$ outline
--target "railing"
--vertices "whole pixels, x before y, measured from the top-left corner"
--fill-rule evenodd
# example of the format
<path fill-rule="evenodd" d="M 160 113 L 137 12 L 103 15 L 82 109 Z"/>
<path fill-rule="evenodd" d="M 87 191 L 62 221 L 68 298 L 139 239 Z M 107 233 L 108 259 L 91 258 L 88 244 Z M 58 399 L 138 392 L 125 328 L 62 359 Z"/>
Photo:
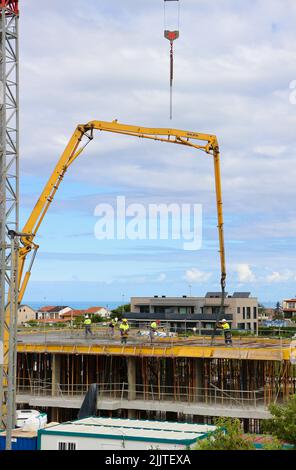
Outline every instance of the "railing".
<path fill-rule="evenodd" d="M 85 339 L 85 330 L 82 325 L 76 326 L 67 325 L 63 327 L 58 324 L 50 326 L 45 324 L 40 324 L 30 328 L 18 327 L 18 334 L 34 333 L 43 337 L 42 341 L 46 343 L 56 339 L 58 334 L 64 340 L 73 342 Z M 203 345 L 207 346 L 207 341 L 204 337 L 211 336 L 214 332 L 214 328 L 205 328 L 201 326 L 199 320 L 191 325 L 185 319 L 183 323 L 179 322 L 175 323 L 175 327 L 170 324 L 175 322 L 172 318 L 170 321 L 166 320 L 161 321 L 161 331 L 165 332 L 169 336 L 176 336 L 180 338 L 187 336 L 191 339 L 195 339 L 203 342 Z M 265 328 L 259 327 L 258 331 L 244 329 L 232 328 L 233 340 L 235 340 L 237 346 L 237 340 L 244 340 L 247 338 L 264 337 L 278 341 L 287 340 L 295 334 L 296 329 L 290 328 Z M 92 330 L 93 336 L 88 335 L 89 340 L 91 338 L 100 340 L 115 339 L 117 340 L 121 337 L 118 328 L 114 329 L 116 334 L 112 335 L 107 324 L 99 323 L 92 323 Z M 133 321 L 130 321 L 130 328 L 129 337 L 138 342 L 147 342 L 145 336 L 140 334 L 139 331 L 148 333 L 150 322 L 142 322 L 141 326 L 137 327 Z M 216 329 L 215 337 L 223 337 L 223 331 Z M 212 339 L 208 344 L 212 344 Z"/>
<path fill-rule="evenodd" d="M 31 379 L 21 379 L 21 382 L 17 384 L 16 393 L 20 395 L 25 394 L 25 395 L 38 396 L 47 396 L 51 395 L 52 391 L 52 385 L 51 381 L 34 379 L 30 380 Z"/>
<path fill-rule="evenodd" d="M 121 383 L 98 383 L 98 400 L 108 399 L 123 400 L 130 400 L 179 402 L 215 406 L 219 406 L 231 408 L 250 408 L 265 407 L 264 396 L 264 390 L 247 391 L 243 390 L 222 390 L 213 385 L 207 388 L 199 388 L 184 386 L 164 386 L 136 384 L 130 387 L 127 382 Z M 84 397 L 89 388 L 89 384 L 52 384 L 47 381 L 32 381 L 28 383 L 21 382 L 17 388 L 17 395 L 46 396 L 54 396 L 66 399 L 73 398 Z"/>

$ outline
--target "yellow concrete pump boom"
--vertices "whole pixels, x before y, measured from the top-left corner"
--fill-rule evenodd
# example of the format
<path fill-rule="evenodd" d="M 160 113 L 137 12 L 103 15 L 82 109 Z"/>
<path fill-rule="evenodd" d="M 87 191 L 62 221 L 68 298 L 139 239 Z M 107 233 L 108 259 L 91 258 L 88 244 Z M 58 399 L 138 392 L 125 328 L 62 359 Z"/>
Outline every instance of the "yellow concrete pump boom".
<path fill-rule="evenodd" d="M 78 125 L 68 143 L 56 166 L 44 188 L 22 231 L 25 235 L 21 239 L 22 246 L 19 250 L 19 274 L 18 278 L 19 286 L 19 303 L 22 301 L 30 275 L 33 262 L 37 251 L 39 247 L 35 244 L 34 240 L 43 219 L 68 168 L 81 153 L 89 142 L 93 137 L 93 130 L 103 131 L 139 137 L 142 138 L 188 146 L 201 150 L 214 156 L 214 165 L 219 239 L 221 272 L 221 286 L 225 288 L 226 270 L 223 225 L 222 198 L 222 194 L 220 168 L 220 158 L 218 142 L 215 135 L 211 135 L 181 130 L 165 128 L 148 128 L 128 125 L 118 123 L 116 120 L 111 122 L 97 121 L 92 121 L 84 125 Z M 24 266 L 27 256 L 33 250 L 33 257 L 25 276 L 23 276 Z M 86 143 L 83 143 L 83 138 L 86 138 Z"/>
<path fill-rule="evenodd" d="M 33 263 L 39 246 L 34 241 L 41 224 L 68 168 L 82 152 L 86 146 L 93 138 L 94 130 L 104 131 L 164 142 L 188 146 L 202 151 L 213 156 L 214 164 L 216 197 L 220 253 L 221 273 L 222 301 L 221 305 L 223 308 L 225 288 L 226 272 L 223 227 L 222 196 L 220 169 L 220 158 L 218 142 L 216 136 L 206 134 L 167 128 L 149 128 L 120 124 L 116 120 L 111 122 L 97 121 L 92 121 L 84 125 L 78 125 L 68 143 L 58 162 L 45 186 L 22 231 L 20 239 L 21 245 L 18 251 L 18 302 L 21 303 L 29 280 Z M 5 328 L 3 341 L 4 357 L 4 371 L 8 366 L 9 333 Z M 32 255 L 27 271 L 24 275 L 24 268 L 27 257 L 31 251 Z M 5 320 L 8 325 L 10 320 L 9 302 L 5 313 Z"/>

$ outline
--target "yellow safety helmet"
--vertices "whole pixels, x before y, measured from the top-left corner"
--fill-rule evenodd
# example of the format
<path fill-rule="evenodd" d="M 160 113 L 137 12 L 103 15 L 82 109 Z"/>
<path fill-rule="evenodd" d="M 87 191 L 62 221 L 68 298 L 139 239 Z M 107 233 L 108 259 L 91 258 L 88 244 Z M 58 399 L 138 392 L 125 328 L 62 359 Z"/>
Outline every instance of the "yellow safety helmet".
<path fill-rule="evenodd" d="M 121 321 L 126 322 L 127 322 L 127 319 L 125 318 Z"/>

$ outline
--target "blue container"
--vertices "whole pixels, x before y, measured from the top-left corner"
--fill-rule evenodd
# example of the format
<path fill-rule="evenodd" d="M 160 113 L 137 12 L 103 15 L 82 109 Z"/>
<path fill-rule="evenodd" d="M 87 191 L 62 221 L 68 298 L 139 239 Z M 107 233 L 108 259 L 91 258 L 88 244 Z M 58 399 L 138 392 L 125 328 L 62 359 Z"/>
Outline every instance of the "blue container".
<path fill-rule="evenodd" d="M 20 451 L 27 450 L 37 450 L 37 436 L 35 437 L 12 437 L 12 450 L 22 450 Z M 6 436 L 0 436 L 0 451 L 5 450 L 6 438 Z"/>

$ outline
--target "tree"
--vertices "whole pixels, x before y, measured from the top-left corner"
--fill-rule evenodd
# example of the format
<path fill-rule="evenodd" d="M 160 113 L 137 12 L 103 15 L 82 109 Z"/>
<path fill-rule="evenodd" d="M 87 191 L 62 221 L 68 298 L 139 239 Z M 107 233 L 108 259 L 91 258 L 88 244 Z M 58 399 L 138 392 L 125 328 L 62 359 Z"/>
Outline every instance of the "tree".
<path fill-rule="evenodd" d="M 241 425 L 239 419 L 226 418 L 218 418 L 215 422 L 217 429 L 211 433 L 208 437 L 198 442 L 197 447 L 196 445 L 195 450 L 255 450 L 255 446 L 250 441 L 245 439 L 242 432 Z"/>
<path fill-rule="evenodd" d="M 265 309 L 265 308 L 264 304 L 260 303 L 258 303 L 258 310 L 261 311 L 259 310 L 264 311 Z"/>
<path fill-rule="evenodd" d="M 296 446 L 296 393 L 283 405 L 272 404 L 269 406 L 269 410 L 273 416 L 271 419 L 267 420 L 263 423 L 263 428 L 265 432 L 269 432 L 274 436 L 283 441 Z"/>
<path fill-rule="evenodd" d="M 102 316 L 98 315 L 92 315 L 91 317 L 92 323 L 97 323 L 104 322 L 105 320 Z"/>
<path fill-rule="evenodd" d="M 125 313 L 129 313 L 131 305 L 129 304 L 124 304 L 126 305 L 122 305 L 111 311 L 112 312 L 110 316 L 112 318 L 118 317 L 117 318 L 122 320 L 124 312 Z"/>
<path fill-rule="evenodd" d="M 84 316 L 82 315 L 80 316 L 75 316 L 73 323 L 74 326 L 78 327 L 82 324 L 84 320 Z"/>
<path fill-rule="evenodd" d="M 276 307 L 274 311 L 274 319 L 282 319 L 284 318 L 280 302 L 279 301 L 276 303 Z"/>
<path fill-rule="evenodd" d="M 264 444 L 263 450 L 273 451 L 276 450 L 283 450 L 281 442 L 277 439 L 279 438 L 274 437 L 272 440 Z"/>
<path fill-rule="evenodd" d="M 258 315 L 261 319 L 262 316 L 265 316 L 266 310 L 265 311 L 265 306 L 263 304 L 259 303 L 258 304 Z"/>

